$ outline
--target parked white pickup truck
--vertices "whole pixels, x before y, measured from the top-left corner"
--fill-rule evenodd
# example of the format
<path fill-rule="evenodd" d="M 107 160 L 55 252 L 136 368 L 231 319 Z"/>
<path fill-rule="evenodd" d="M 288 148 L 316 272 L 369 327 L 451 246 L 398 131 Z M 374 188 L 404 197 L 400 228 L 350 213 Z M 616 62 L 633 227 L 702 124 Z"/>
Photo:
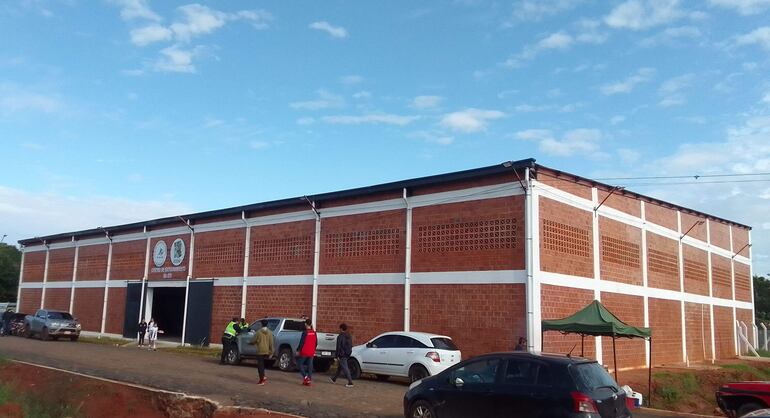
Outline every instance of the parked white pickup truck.
<path fill-rule="evenodd" d="M 268 328 L 273 332 L 275 349 L 274 360 L 265 363 L 271 366 L 277 363 L 278 368 L 283 371 L 289 371 L 295 368 L 296 353 L 301 335 L 305 328 L 305 320 L 297 318 L 265 318 L 268 322 Z M 256 347 L 248 343 L 253 339 L 256 330 L 262 327 L 260 319 L 250 325 L 249 331 L 240 333 L 236 338 L 237 344 L 228 351 L 226 359 L 229 364 L 239 364 L 242 359 L 256 358 Z M 335 357 L 337 334 L 331 333 L 317 332 L 318 341 L 314 363 L 314 370 L 324 372 L 329 369 Z"/>
<path fill-rule="evenodd" d="M 28 339 L 34 335 L 39 335 L 42 340 L 47 340 L 51 338 L 55 340 L 61 337 L 68 338 L 73 341 L 77 340 L 81 331 L 81 324 L 67 312 L 56 311 L 44 309 L 40 309 L 33 315 L 29 315 L 25 316 L 23 333 Z"/>

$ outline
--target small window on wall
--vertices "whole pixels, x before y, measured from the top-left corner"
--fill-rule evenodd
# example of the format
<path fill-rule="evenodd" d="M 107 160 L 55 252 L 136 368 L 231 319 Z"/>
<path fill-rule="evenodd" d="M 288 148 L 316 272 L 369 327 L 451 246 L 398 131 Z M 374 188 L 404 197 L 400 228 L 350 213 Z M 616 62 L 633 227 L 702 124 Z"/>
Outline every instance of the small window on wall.
<path fill-rule="evenodd" d="M 417 227 L 417 250 L 424 253 L 436 253 L 487 250 L 512 249 L 517 247 L 517 234 L 518 226 L 516 218 L 501 218 L 494 219 L 454 222 L 421 226 Z"/>
<path fill-rule="evenodd" d="M 576 256 L 589 258 L 591 251 L 591 234 L 587 229 L 581 228 L 547 219 L 543 219 L 543 246 L 545 249 Z"/>
<path fill-rule="evenodd" d="M 601 241 L 601 251 L 602 259 L 607 262 L 621 265 L 626 267 L 635 268 L 640 268 L 640 246 L 637 244 L 616 238 L 606 236 L 602 236 Z"/>

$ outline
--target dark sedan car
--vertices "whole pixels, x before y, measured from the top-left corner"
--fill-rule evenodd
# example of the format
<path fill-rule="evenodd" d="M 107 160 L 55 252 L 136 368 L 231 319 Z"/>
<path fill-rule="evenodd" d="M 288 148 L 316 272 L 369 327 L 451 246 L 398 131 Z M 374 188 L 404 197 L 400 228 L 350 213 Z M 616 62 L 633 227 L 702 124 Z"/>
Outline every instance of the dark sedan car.
<path fill-rule="evenodd" d="M 588 418 L 626 418 L 631 416 L 626 404 L 626 395 L 604 368 L 595 361 L 582 358 L 521 352 L 482 355 L 462 362 L 436 375 L 413 383 L 404 398 L 404 413 L 407 418 L 499 417 Z"/>

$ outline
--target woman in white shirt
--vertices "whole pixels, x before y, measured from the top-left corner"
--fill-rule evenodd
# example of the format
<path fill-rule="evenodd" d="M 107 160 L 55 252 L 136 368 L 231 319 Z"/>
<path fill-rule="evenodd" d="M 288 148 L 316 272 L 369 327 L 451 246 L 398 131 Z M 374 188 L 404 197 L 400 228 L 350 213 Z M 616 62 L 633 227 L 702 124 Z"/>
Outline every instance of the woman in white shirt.
<path fill-rule="evenodd" d="M 156 350 L 156 341 L 158 336 L 159 330 L 157 323 L 152 318 L 148 324 L 147 331 L 149 342 L 149 349 Z"/>

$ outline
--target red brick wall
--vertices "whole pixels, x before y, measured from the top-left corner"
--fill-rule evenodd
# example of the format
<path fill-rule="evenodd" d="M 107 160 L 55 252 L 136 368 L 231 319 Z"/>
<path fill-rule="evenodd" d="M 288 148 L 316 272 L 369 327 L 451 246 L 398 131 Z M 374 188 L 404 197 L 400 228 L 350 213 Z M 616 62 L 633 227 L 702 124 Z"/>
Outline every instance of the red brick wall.
<path fill-rule="evenodd" d="M 210 342 L 217 344 L 221 342 L 221 337 L 227 324 L 234 317 L 240 317 L 241 307 L 242 286 L 213 286 L 212 305 L 211 327 L 210 336 Z M 260 318 L 247 315 L 247 321 L 250 323 Z"/>
<path fill-rule="evenodd" d="M 685 320 L 687 344 L 687 355 L 690 362 L 700 362 L 711 359 L 711 344 L 710 313 L 709 306 L 695 303 L 685 302 Z"/>
<path fill-rule="evenodd" d="M 39 309 L 40 309 L 42 293 L 42 289 L 21 289 L 20 302 L 18 310 L 19 313 L 33 314 Z"/>
<path fill-rule="evenodd" d="M 655 365 L 677 363 L 682 363 L 683 359 L 682 350 L 681 315 L 681 306 L 680 301 L 649 298 L 648 302 L 650 327 L 652 331 L 652 363 Z"/>
<path fill-rule="evenodd" d="M 687 233 L 687 237 L 691 237 L 705 242 L 707 238 L 706 224 L 694 225 L 699 221 L 705 221 L 705 218 L 701 216 L 697 216 L 686 212 L 681 212 L 681 233 L 683 234 Z M 689 233 L 686 232 L 692 227 Z"/>
<path fill-rule="evenodd" d="M 748 335 L 748 339 L 753 345 L 754 332 L 752 324 L 754 323 L 754 318 L 753 318 L 751 310 L 743 309 L 736 309 L 736 320 L 745 323 L 747 327 Z"/>
<path fill-rule="evenodd" d="M 123 334 L 125 314 L 126 288 L 109 288 L 108 294 L 107 317 L 106 316 L 105 332 L 115 334 Z"/>
<path fill-rule="evenodd" d="M 65 249 L 59 249 L 51 250 L 49 256 L 48 281 L 71 281 L 73 272 L 75 248 L 67 248 Z"/>
<path fill-rule="evenodd" d="M 665 227 L 674 231 L 677 231 L 678 227 L 677 218 L 677 211 L 673 209 L 662 206 L 655 203 L 645 202 L 645 219 L 651 223 Z"/>
<path fill-rule="evenodd" d="M 447 271 L 506 270 L 525 269 L 524 248 L 524 196 L 509 197 L 422 207 L 413 209 L 412 258 L 412 271 L 424 272 Z M 401 255 L 401 269 L 395 271 L 403 271 L 403 255 Z"/>
<path fill-rule="evenodd" d="M 732 299 L 732 285 L 730 259 L 715 254 L 711 254 L 712 268 L 712 295 L 717 298 Z"/>
<path fill-rule="evenodd" d="M 610 207 L 636 217 L 641 217 L 641 205 L 639 200 L 629 195 L 623 194 L 623 192 L 616 191 L 604 202 L 603 206 Z M 599 189 L 597 192 L 599 203 L 603 201 L 610 193 Z"/>
<path fill-rule="evenodd" d="M 613 293 L 601 292 L 601 303 L 617 317 L 628 325 L 642 327 L 644 326 L 644 311 L 643 298 L 640 296 L 624 295 Z M 644 366 L 646 363 L 644 340 L 638 339 L 618 338 L 615 343 L 616 345 L 617 367 L 621 369 L 632 367 Z M 602 337 L 603 363 L 609 367 L 614 368 L 612 344 L 612 338 Z"/>
<path fill-rule="evenodd" d="M 600 246 L 600 257 L 601 279 L 639 285 L 643 285 L 642 272 L 641 245 L 641 230 L 635 227 L 600 216 L 599 220 Z"/>
<path fill-rule="evenodd" d="M 237 228 L 211 232 L 197 233 L 195 239 L 194 269 L 193 273 L 195 277 L 211 278 L 216 277 L 242 277 L 243 269 L 245 245 L 245 228 Z"/>
<path fill-rule="evenodd" d="M 97 288 L 76 288 L 74 301 L 73 316 L 79 319 L 83 330 L 97 332 L 101 331 L 101 322 L 103 302 L 104 288 L 99 287 Z"/>
<path fill-rule="evenodd" d="M 735 339 L 734 341 L 735 332 L 732 308 L 719 306 L 714 306 L 715 349 L 716 357 L 719 359 L 735 358 Z"/>
<path fill-rule="evenodd" d="M 322 219 L 321 230 L 321 253 L 320 266 L 322 274 L 377 273 L 404 272 L 405 230 L 405 211 L 401 210 L 388 211 L 355 215 L 334 217 Z"/>
<path fill-rule="evenodd" d="M 293 317 L 297 318 L 303 315 L 311 316 L 312 310 L 312 286 L 306 285 L 285 285 L 283 286 L 249 286 L 247 289 L 247 307 L 246 312 L 248 321 L 252 321 L 264 317 L 274 317 L 278 316 Z M 233 313 L 240 313 L 240 308 L 239 310 Z M 218 325 L 216 329 L 224 325 Z"/>
<path fill-rule="evenodd" d="M 46 253 L 45 251 L 34 251 L 32 252 L 25 252 L 24 257 L 23 273 L 22 282 L 42 282 L 44 277 Z"/>
<path fill-rule="evenodd" d="M 735 299 L 740 301 L 751 302 L 752 295 L 751 294 L 751 279 L 749 266 L 739 262 L 734 262 Z"/>
<path fill-rule="evenodd" d="M 701 295 L 709 295 L 708 276 L 707 252 L 688 245 L 683 245 L 684 267 L 684 287 L 686 292 Z"/>
<path fill-rule="evenodd" d="M 573 314 L 594 300 L 594 292 L 590 290 L 576 289 L 550 285 L 541 285 L 541 299 L 542 319 L 547 320 L 563 318 Z M 563 335 L 558 332 L 551 331 L 544 333 L 543 352 L 567 354 L 575 345 L 576 347 L 572 354 L 579 355 L 581 347 L 581 339 L 578 335 L 570 334 Z M 586 337 L 584 357 L 595 358 L 594 337 Z"/>
<path fill-rule="evenodd" d="M 537 180 L 550 186 L 580 197 L 588 200 L 592 200 L 592 188 L 590 185 L 578 183 L 567 176 L 558 177 L 554 174 L 549 173 L 543 170 L 538 170 L 537 175 Z"/>
<path fill-rule="evenodd" d="M 249 276 L 303 275 L 313 274 L 315 220 L 304 221 L 252 227 L 251 234 L 249 269 Z"/>
<path fill-rule="evenodd" d="M 648 286 L 652 287 L 680 291 L 678 244 L 678 242 L 653 233 L 647 232 L 648 262 Z"/>
<path fill-rule="evenodd" d="M 541 270 L 551 272 L 586 277 L 593 277 L 593 255 L 592 222 L 591 213 L 550 199 L 541 197 L 539 203 L 541 223 L 540 228 L 540 237 L 541 245 L 540 254 Z M 557 231 L 554 233 L 548 231 Z"/>
<path fill-rule="evenodd" d="M 526 306 L 524 285 L 516 284 L 486 284 L 482 285 L 411 285 L 411 330 L 436 333 L 451 336 L 461 350 L 463 359 L 489 352 L 513 350 L 519 337 L 526 337 Z"/>
<path fill-rule="evenodd" d="M 133 241 L 114 243 L 112 257 L 110 279 L 141 279 L 144 275 L 146 256 L 146 240 L 136 240 Z"/>
<path fill-rule="evenodd" d="M 104 280 L 106 276 L 108 252 L 108 244 L 100 244 L 98 245 L 89 245 L 79 247 L 78 254 L 78 263 L 76 280 Z"/>
<path fill-rule="evenodd" d="M 150 244 L 150 268 L 148 278 L 150 280 L 161 280 L 163 279 L 178 280 L 186 279 L 189 271 L 190 249 L 190 242 L 191 234 L 187 233 L 184 234 L 152 238 Z M 177 239 L 183 239 L 185 246 L 185 252 L 184 257 L 179 266 L 174 266 L 171 260 L 172 244 Z M 163 266 L 159 268 L 154 264 L 153 259 L 154 249 L 157 242 L 162 240 L 166 242 L 167 254 Z M 183 271 L 164 272 L 159 269 L 166 268 L 175 268 L 180 268 L 184 267 Z"/>
<path fill-rule="evenodd" d="M 67 312 L 69 311 L 71 289 L 67 288 L 47 288 L 45 292 L 44 308 L 51 310 L 55 310 Z"/>
<path fill-rule="evenodd" d="M 709 220 L 710 243 L 716 246 L 729 251 L 730 249 L 729 225 L 717 221 Z"/>
<path fill-rule="evenodd" d="M 344 322 L 350 326 L 350 330 L 355 339 L 357 344 L 362 343 L 383 332 L 403 330 L 404 306 L 404 288 L 400 285 L 325 285 L 319 287 L 317 327 L 320 331 L 336 332 L 340 323 Z"/>
<path fill-rule="evenodd" d="M 738 252 L 738 254 L 745 257 L 749 257 L 749 248 L 745 247 L 749 240 L 749 230 L 740 227 L 734 226 L 732 227 L 733 241 L 733 251 Z"/>

